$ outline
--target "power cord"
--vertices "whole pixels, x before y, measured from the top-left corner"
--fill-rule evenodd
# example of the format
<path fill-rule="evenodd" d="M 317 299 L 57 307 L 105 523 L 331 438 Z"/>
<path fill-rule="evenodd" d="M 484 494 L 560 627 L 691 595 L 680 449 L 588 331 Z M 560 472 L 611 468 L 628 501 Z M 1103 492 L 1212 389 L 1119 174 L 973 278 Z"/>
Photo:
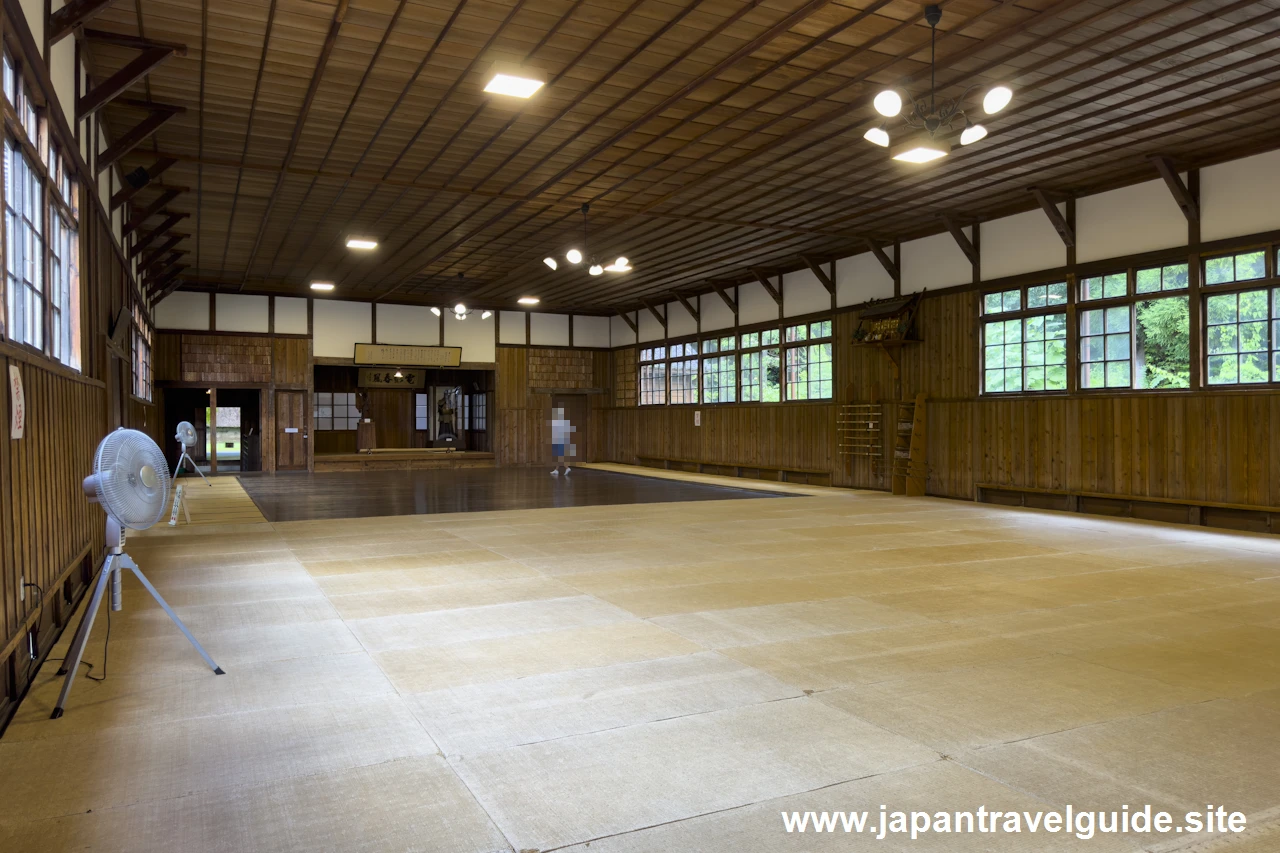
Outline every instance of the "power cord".
<path fill-rule="evenodd" d="M 111 607 L 107 606 L 107 630 L 104 640 L 103 663 L 102 675 L 97 677 L 91 674 L 94 668 L 93 664 L 82 659 L 80 663 L 87 668 L 84 677 L 89 680 L 101 683 L 107 679 L 107 666 L 110 634 L 111 630 Z M 25 585 L 34 588 L 40 592 L 40 601 L 43 606 L 45 596 L 43 590 L 37 585 L 30 582 Z M 35 659 L 30 658 L 27 667 L 26 679 L 29 683 L 31 679 L 30 668 Z M 65 662 L 65 657 L 46 658 L 46 662 Z"/>

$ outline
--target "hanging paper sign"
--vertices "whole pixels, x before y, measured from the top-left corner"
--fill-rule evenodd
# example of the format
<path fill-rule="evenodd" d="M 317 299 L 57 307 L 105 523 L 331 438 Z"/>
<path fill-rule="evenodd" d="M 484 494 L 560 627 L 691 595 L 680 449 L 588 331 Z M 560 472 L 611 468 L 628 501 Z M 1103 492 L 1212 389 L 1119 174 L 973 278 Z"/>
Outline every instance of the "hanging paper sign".
<path fill-rule="evenodd" d="M 401 388 L 425 388 L 425 374 L 424 370 L 404 368 L 400 369 L 388 368 L 359 368 L 358 387 Z"/>
<path fill-rule="evenodd" d="M 24 395 L 21 372 L 17 365 L 9 364 L 9 381 L 11 397 L 11 421 L 10 434 L 12 439 L 20 439 L 24 437 L 26 415 Z"/>

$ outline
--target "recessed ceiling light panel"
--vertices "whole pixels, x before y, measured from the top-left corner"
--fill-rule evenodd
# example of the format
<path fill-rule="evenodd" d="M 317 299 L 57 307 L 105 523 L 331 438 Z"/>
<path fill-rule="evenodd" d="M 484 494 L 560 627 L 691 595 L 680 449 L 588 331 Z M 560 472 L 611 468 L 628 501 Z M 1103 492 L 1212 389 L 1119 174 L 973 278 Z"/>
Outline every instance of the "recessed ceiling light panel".
<path fill-rule="evenodd" d="M 894 160 L 916 164 L 926 163 L 947 156 L 950 152 L 951 146 L 948 142 L 932 138 L 926 135 L 910 139 L 891 149 L 891 155 Z"/>
<path fill-rule="evenodd" d="M 352 237 L 346 241 L 346 246 L 351 249 L 364 250 L 370 250 L 375 249 L 378 245 L 377 241 L 372 239 Z"/>
<path fill-rule="evenodd" d="M 310 285 L 310 289 L 317 291 L 332 291 L 335 286 L 333 282 L 313 281 Z"/>
<path fill-rule="evenodd" d="M 525 99 L 529 98 L 542 88 L 545 81 L 543 75 L 537 70 L 507 63 L 495 63 L 489 74 L 484 90 L 487 93 Z"/>
<path fill-rule="evenodd" d="M 539 297 L 525 296 L 517 300 L 519 304 L 526 305 L 537 305 L 540 301 Z"/>

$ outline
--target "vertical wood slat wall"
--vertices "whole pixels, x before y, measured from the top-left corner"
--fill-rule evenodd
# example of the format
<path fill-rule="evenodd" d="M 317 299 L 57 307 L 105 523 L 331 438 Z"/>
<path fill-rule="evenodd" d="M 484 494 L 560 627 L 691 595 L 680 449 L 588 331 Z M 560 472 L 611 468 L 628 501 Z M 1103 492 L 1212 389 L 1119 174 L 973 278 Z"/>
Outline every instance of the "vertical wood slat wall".
<path fill-rule="evenodd" d="M 928 396 L 928 494 L 973 500 L 977 484 L 1280 507 L 1280 393 L 1269 390 L 1244 391 L 1117 393 L 1007 398 L 979 396 L 980 362 L 977 292 L 968 291 L 923 298 L 918 316 L 922 345 L 903 349 L 901 375 L 904 398 L 923 392 Z M 721 405 L 636 408 L 633 394 L 614 390 L 607 416 L 607 461 L 634 463 L 641 457 L 688 459 L 712 465 L 758 466 L 832 471 L 832 485 L 866 488 L 885 487 L 866 459 L 851 465 L 836 454 L 835 418 L 840 402 L 882 403 L 893 399 L 893 374 L 887 357 L 877 349 L 850 345 L 857 312 L 836 314 L 835 399 L 831 404 Z M 634 348 L 613 351 L 614 378 L 635 373 Z M 701 427 L 694 427 L 693 410 L 701 411 Z"/>

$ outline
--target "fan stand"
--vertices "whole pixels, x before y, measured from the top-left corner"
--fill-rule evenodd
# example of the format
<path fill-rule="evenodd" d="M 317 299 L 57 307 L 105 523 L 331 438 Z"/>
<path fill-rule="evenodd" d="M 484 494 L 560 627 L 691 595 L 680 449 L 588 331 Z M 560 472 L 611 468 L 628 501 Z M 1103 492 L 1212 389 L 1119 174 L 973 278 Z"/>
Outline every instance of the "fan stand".
<path fill-rule="evenodd" d="M 217 676 L 225 673 L 213 660 L 130 557 L 123 552 L 124 539 L 123 530 L 115 519 L 108 515 L 106 531 L 108 550 L 102 570 L 95 585 L 92 597 L 82 618 L 62 667 L 57 671 L 57 675 L 65 675 L 65 681 L 50 719 L 57 719 L 61 717 L 75 679 L 98 610 L 108 584 L 111 588 L 111 609 L 119 612 L 122 608 L 121 574 L 123 569 L 130 569 L 146 589 L 185 636 Z"/>
<path fill-rule="evenodd" d="M 175 468 L 174 474 L 172 479 L 176 481 L 183 467 L 183 461 L 190 462 L 192 468 L 204 480 L 206 484 L 212 487 L 212 484 L 199 468 L 187 452 L 187 445 L 180 442 L 182 448 L 182 452 L 179 460 Z"/>

